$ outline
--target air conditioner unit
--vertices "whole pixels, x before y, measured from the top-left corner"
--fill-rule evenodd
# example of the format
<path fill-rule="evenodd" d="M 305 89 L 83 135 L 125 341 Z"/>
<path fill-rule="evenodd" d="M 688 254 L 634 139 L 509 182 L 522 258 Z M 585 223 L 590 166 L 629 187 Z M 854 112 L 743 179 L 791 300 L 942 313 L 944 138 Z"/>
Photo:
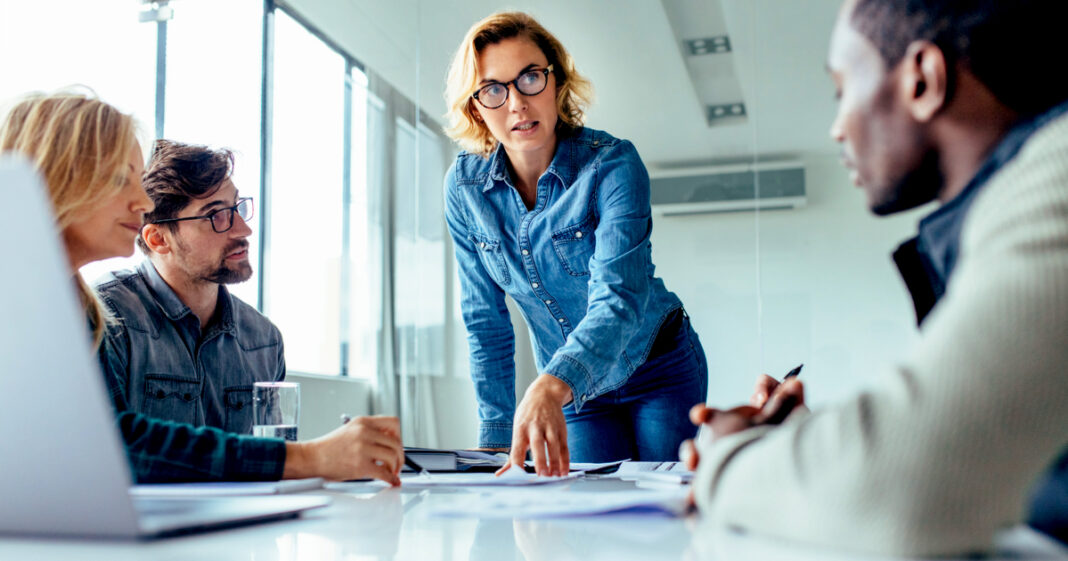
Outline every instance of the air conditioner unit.
<path fill-rule="evenodd" d="M 653 214 L 664 216 L 747 211 L 757 209 L 770 210 L 799 208 L 806 205 L 805 172 L 802 162 L 790 161 L 722 166 L 693 167 L 651 172 L 651 199 Z"/>

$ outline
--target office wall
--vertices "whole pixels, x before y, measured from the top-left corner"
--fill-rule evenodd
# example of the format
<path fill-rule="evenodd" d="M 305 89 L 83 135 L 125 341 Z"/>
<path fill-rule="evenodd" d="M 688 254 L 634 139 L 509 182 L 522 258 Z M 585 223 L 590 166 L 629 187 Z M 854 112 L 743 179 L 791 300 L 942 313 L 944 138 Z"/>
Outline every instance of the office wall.
<path fill-rule="evenodd" d="M 735 405 L 748 398 L 756 376 L 763 372 L 779 377 L 799 363 L 805 363 L 803 376 L 811 403 L 818 404 L 848 394 L 866 382 L 916 338 L 911 302 L 893 264 L 889 253 L 913 233 L 921 210 L 882 219 L 868 213 L 862 192 L 853 186 L 835 157 L 821 156 L 806 161 L 808 205 L 800 209 L 663 218 L 655 219 L 652 237 L 654 260 L 668 287 L 682 297 L 705 348 L 710 367 L 709 402 L 718 405 Z"/>

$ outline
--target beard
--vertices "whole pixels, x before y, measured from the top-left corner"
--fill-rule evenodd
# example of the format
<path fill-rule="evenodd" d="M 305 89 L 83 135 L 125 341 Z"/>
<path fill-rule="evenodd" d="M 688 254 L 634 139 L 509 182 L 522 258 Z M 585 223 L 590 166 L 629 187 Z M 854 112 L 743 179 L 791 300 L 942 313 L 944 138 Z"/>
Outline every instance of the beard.
<path fill-rule="evenodd" d="M 251 277 L 252 273 L 251 265 L 247 259 L 232 264 L 227 262 L 225 256 L 217 267 L 202 276 L 203 280 L 219 284 L 234 284 L 246 281 Z M 240 240 L 228 246 L 223 253 L 224 256 L 230 255 L 236 251 L 248 249 L 249 245 L 247 241 Z"/>
<path fill-rule="evenodd" d="M 222 263 L 215 269 L 201 278 L 207 281 L 218 284 L 234 284 L 243 282 L 249 279 L 252 275 L 252 269 L 248 261 L 242 261 L 232 268 L 226 263 Z"/>
<path fill-rule="evenodd" d="M 912 209 L 934 200 L 944 185 L 944 178 L 941 171 L 938 154 L 933 150 L 928 150 L 916 166 L 885 188 L 880 190 L 870 204 L 871 211 L 878 216 L 884 216 Z"/>
<path fill-rule="evenodd" d="M 196 278 L 208 282 L 218 284 L 234 284 L 246 281 L 252 276 L 252 268 L 247 259 L 234 263 L 228 263 L 225 256 L 230 255 L 236 251 L 248 249 L 249 243 L 244 240 L 238 240 L 226 247 L 222 254 L 222 258 L 218 264 L 200 269 L 187 261 L 183 267 L 191 278 Z M 194 250 L 177 237 L 176 242 L 179 249 L 184 255 L 191 255 Z"/>

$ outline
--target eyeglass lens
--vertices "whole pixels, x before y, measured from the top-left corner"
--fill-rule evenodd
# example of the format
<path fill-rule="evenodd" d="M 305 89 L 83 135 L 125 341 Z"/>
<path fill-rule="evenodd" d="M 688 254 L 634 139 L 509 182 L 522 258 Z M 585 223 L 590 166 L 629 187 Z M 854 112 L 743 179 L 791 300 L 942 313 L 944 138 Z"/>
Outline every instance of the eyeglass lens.
<path fill-rule="evenodd" d="M 523 73 L 514 80 L 517 90 L 524 95 L 537 95 L 543 91 L 547 83 L 547 71 L 539 69 L 534 69 Z M 509 94 L 508 84 L 494 83 L 479 89 L 478 100 L 488 108 L 496 108 L 504 104 Z"/>
<path fill-rule="evenodd" d="M 253 205 L 251 197 L 239 200 L 237 204 L 233 207 L 221 209 L 211 213 L 211 221 L 214 232 L 221 233 L 228 231 L 233 227 L 233 218 L 235 211 L 245 221 L 249 221 L 253 215 Z"/>

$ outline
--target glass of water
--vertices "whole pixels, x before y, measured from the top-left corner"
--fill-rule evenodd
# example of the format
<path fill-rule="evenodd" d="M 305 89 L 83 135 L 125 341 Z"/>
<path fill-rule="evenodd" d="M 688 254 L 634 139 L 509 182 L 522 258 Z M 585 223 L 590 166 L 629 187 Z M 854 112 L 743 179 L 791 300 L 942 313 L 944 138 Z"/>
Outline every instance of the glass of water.
<path fill-rule="evenodd" d="M 300 409 L 300 388 L 298 383 L 290 382 L 255 382 L 253 389 L 253 436 L 282 438 L 296 442 Z"/>

